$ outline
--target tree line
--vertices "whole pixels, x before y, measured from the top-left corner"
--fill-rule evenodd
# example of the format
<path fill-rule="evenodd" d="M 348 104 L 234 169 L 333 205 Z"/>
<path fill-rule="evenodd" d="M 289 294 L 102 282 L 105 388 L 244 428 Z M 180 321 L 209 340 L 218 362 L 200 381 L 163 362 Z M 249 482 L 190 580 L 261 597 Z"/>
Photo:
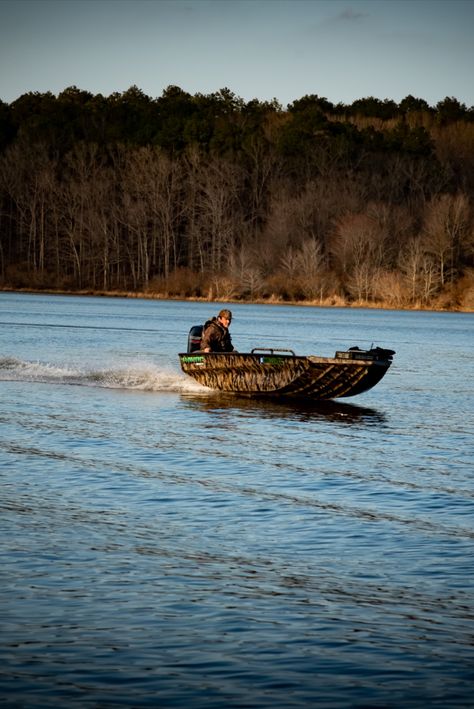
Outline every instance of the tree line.
<path fill-rule="evenodd" d="M 318 302 L 322 304 L 371 303 L 394 307 L 474 307 L 474 111 L 450 96 L 431 108 L 424 100 L 409 96 L 399 103 L 369 97 L 344 106 L 315 95 L 305 96 L 284 108 L 276 102 L 244 101 L 227 89 L 208 95 L 191 95 L 172 85 L 154 100 L 136 88 L 106 97 L 71 87 L 58 95 L 27 93 L 10 104 L 0 102 L 0 285 L 5 288 L 36 288 L 101 292 L 139 292 L 171 297 L 200 297 L 210 299 L 263 299 Z"/>

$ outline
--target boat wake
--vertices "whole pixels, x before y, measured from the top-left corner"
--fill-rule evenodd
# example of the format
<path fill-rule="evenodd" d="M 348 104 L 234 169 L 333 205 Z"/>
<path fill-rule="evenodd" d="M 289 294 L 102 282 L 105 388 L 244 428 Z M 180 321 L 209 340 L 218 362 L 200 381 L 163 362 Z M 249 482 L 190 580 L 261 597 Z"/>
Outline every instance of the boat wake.
<path fill-rule="evenodd" d="M 210 391 L 183 374 L 151 363 L 141 363 L 125 366 L 113 366 L 98 370 L 90 368 L 71 365 L 65 366 L 49 363 L 34 361 L 26 361 L 11 357 L 0 358 L 0 381 L 17 381 L 97 387 L 133 390 L 187 393 L 199 394 Z"/>

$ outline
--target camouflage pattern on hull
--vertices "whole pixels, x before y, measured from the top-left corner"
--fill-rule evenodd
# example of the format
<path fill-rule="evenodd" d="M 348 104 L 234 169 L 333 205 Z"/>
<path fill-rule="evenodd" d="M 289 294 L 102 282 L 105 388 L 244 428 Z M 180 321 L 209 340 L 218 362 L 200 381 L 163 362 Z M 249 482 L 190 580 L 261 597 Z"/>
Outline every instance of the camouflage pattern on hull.
<path fill-rule="evenodd" d="M 391 365 L 391 357 L 383 357 L 371 356 L 370 352 L 359 351 L 356 358 L 349 357 L 349 353 L 337 353 L 335 358 L 255 353 L 205 353 L 198 351 L 179 355 L 182 370 L 202 385 L 214 390 L 236 393 L 243 396 L 282 398 L 303 398 L 317 400 L 323 400 L 353 396 L 368 390 L 378 383 Z"/>

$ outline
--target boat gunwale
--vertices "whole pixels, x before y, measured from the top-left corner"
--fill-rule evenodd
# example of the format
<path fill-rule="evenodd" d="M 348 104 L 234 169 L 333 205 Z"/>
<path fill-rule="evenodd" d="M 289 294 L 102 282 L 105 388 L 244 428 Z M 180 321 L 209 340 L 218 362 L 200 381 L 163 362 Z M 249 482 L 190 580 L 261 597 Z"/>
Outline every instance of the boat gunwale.
<path fill-rule="evenodd" d="M 263 357 L 272 357 L 289 361 L 306 361 L 310 363 L 321 364 L 355 365 L 372 364 L 392 365 L 392 361 L 391 357 L 364 357 L 360 356 L 356 358 L 328 357 L 317 355 L 279 354 L 281 353 L 269 354 L 246 352 L 205 352 L 197 350 L 190 353 L 185 352 L 178 353 L 178 357 L 186 364 L 191 364 L 196 361 L 196 357 L 202 357 L 211 361 L 215 358 L 220 358 L 225 357 L 229 359 L 233 357 L 239 358 L 243 357 L 258 361 L 260 364 Z M 271 366 L 273 362 L 264 362 L 264 364 Z"/>

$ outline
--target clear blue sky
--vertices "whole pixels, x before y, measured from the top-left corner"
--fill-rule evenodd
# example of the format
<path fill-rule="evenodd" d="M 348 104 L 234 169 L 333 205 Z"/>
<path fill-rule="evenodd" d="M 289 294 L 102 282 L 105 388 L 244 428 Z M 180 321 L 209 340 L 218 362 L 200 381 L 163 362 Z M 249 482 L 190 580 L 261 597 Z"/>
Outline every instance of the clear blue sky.
<path fill-rule="evenodd" d="M 470 107 L 474 105 L 474 0 L 0 0 L 0 99 L 8 103 L 30 90 L 57 94 L 70 85 L 107 96 L 136 85 L 152 98 L 159 97 L 167 86 L 176 85 L 191 93 L 211 93 L 226 87 L 245 100 L 270 100 L 276 98 L 283 106 L 307 94 L 317 94 L 335 103 L 349 103 L 368 96 L 398 101 L 410 94 L 433 105 L 449 95 Z"/>

